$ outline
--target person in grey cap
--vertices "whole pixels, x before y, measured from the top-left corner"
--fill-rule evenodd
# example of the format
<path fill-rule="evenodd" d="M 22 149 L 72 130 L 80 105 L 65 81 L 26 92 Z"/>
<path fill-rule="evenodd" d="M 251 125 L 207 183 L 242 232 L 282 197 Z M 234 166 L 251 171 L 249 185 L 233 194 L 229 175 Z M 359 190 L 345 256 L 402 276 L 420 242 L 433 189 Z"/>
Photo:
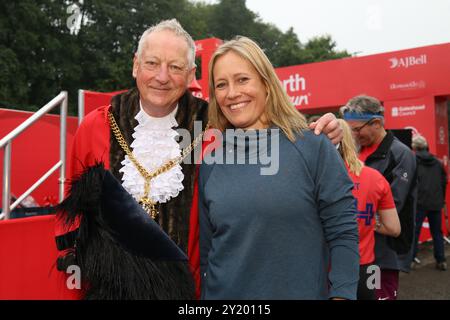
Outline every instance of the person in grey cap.
<path fill-rule="evenodd" d="M 444 251 L 444 242 L 441 227 L 442 222 L 441 211 L 445 203 L 445 199 L 447 180 L 447 176 L 444 168 L 438 159 L 429 153 L 427 140 L 422 135 L 416 135 L 412 141 L 412 146 L 416 154 L 418 177 L 418 196 L 417 205 L 416 228 L 416 239 L 414 249 L 414 259 L 418 251 L 418 241 L 423 221 L 427 216 L 433 241 L 434 255 L 436 262 L 436 268 L 443 271 L 447 270 L 447 266 Z"/>
<path fill-rule="evenodd" d="M 354 137 L 360 148 L 359 158 L 368 166 L 378 170 L 386 178 L 390 185 L 401 224 L 401 234 L 395 238 L 379 234 L 375 234 L 375 253 L 376 257 L 375 262 L 381 269 L 381 287 L 375 291 L 379 300 L 396 300 L 399 282 L 399 271 L 409 272 L 414 240 L 415 206 L 417 194 L 416 160 L 412 151 L 395 137 L 392 132 L 385 130 L 384 125 L 384 109 L 379 100 L 371 96 L 361 95 L 349 100 L 346 105 L 341 108 L 340 112 L 351 127 Z"/>

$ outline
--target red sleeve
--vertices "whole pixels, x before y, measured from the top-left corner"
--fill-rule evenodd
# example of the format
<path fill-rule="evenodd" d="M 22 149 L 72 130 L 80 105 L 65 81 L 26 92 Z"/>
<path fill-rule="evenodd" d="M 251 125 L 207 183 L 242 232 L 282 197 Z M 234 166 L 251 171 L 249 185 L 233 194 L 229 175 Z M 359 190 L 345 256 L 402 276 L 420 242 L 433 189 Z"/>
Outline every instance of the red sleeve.
<path fill-rule="evenodd" d="M 110 135 L 109 124 L 107 121 L 106 112 L 110 106 L 103 106 L 88 114 L 77 130 L 72 143 L 71 150 L 68 159 L 68 167 L 67 178 L 65 183 L 66 195 L 69 189 L 71 180 L 78 175 L 83 172 L 85 168 L 93 165 L 100 160 L 105 164 L 105 168 L 109 168 L 109 161 Z M 79 224 L 78 219 L 69 229 L 63 224 L 64 216 L 60 214 L 56 214 L 55 235 L 58 236 L 65 234 L 78 228 Z"/>
<path fill-rule="evenodd" d="M 106 110 L 110 109 L 108 105 L 97 109 L 88 115 L 77 130 L 73 140 L 68 160 L 67 178 L 65 183 L 66 195 L 69 189 L 71 180 L 75 177 L 83 172 L 85 168 L 91 166 L 100 161 L 104 163 L 105 168 L 109 168 L 110 133 Z M 59 239 L 65 239 L 71 231 L 75 231 L 80 226 L 80 220 L 78 217 L 73 224 L 68 227 L 65 223 L 65 215 L 58 211 L 55 221 L 55 234 L 57 244 Z M 80 299 L 84 296 L 81 290 L 75 290 L 61 289 L 65 299 Z M 74 249 L 69 246 L 62 248 L 57 246 L 58 252 L 58 257 L 62 257 Z M 62 288 L 66 288 L 64 284 L 67 280 L 68 275 L 63 273 L 61 277 Z"/>
<path fill-rule="evenodd" d="M 189 238 L 188 241 L 188 254 L 191 271 L 193 275 L 195 281 L 196 289 L 196 298 L 199 299 L 200 295 L 200 263 L 199 240 L 199 225 L 198 202 L 198 166 L 197 166 L 195 175 L 194 186 L 194 191 L 191 209 L 190 212 Z"/>
<path fill-rule="evenodd" d="M 188 237 L 188 256 L 191 269 L 196 285 L 196 298 L 199 299 L 201 291 L 200 282 L 200 261 L 199 238 L 199 218 L 198 203 L 199 199 L 198 180 L 199 165 L 198 164 L 195 171 L 194 190 L 192 204 L 190 212 L 189 239 Z M 211 152 L 218 143 L 221 141 L 215 137 L 216 132 L 213 129 L 205 133 L 203 145 L 202 146 L 202 152 L 199 161 L 196 163 L 200 163 L 206 153 Z"/>
<path fill-rule="evenodd" d="M 110 134 L 109 123 L 107 117 L 107 112 L 110 106 L 105 106 L 97 109 L 93 112 L 89 113 L 76 132 L 72 146 L 69 162 L 69 171 L 68 175 L 69 179 L 74 177 L 83 172 L 86 167 L 92 166 L 100 161 L 104 163 L 106 170 L 109 166 Z"/>

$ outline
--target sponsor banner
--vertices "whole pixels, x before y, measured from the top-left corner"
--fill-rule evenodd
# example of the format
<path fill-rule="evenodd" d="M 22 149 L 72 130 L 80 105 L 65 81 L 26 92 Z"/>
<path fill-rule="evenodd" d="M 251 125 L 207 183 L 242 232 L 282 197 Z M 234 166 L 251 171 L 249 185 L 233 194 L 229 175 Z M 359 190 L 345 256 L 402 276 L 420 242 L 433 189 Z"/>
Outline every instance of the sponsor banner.
<path fill-rule="evenodd" d="M 422 89 L 426 88 L 426 82 L 423 80 L 412 80 L 412 81 L 405 83 L 391 83 L 389 87 L 390 90 L 401 90 L 405 91 L 406 90 L 413 90 Z"/>
<path fill-rule="evenodd" d="M 425 97 L 422 98 L 394 101 L 387 101 L 384 103 L 385 109 L 385 114 L 386 128 L 393 129 L 412 129 L 413 135 L 419 134 L 425 137 L 428 141 L 430 152 L 439 158 L 448 172 L 448 126 L 447 101 L 443 99 L 436 101 L 434 97 Z M 428 221 L 425 219 L 419 240 L 423 242 L 431 239 Z M 445 225 L 444 215 L 443 220 L 442 229 L 444 234 L 448 234 Z M 448 194 L 446 198 L 447 203 L 450 203 L 450 197 Z M 446 186 L 448 190 L 450 186 Z"/>
<path fill-rule="evenodd" d="M 388 53 L 329 61 L 281 68 L 275 70 L 288 94 L 297 108 L 307 111 L 314 109 L 338 107 L 345 104 L 351 97 L 361 94 L 372 95 L 383 101 L 406 99 L 430 95 L 447 95 L 450 90 L 450 82 L 446 80 L 450 71 L 450 60 L 446 58 L 450 53 L 450 44 L 444 44 Z"/>
<path fill-rule="evenodd" d="M 447 78 L 450 71 L 450 43 L 442 44 L 373 55 L 340 59 L 316 63 L 277 68 L 276 72 L 286 91 L 297 108 L 306 111 L 315 111 L 319 109 L 331 109 L 345 104 L 351 97 L 361 94 L 372 95 L 383 101 L 390 100 L 398 100 L 430 95 L 448 95 L 450 91 L 450 83 Z M 201 57 L 201 79 L 198 80 L 202 88 L 202 94 L 203 98 L 208 98 L 208 62 L 215 49 L 223 42 L 219 39 L 214 38 L 196 41 L 197 51 L 197 57 Z"/>
<path fill-rule="evenodd" d="M 291 99 L 292 103 L 298 108 L 302 109 L 304 107 L 309 107 L 310 105 L 311 93 L 308 88 L 306 78 L 297 72 L 293 73 L 288 73 L 281 71 L 277 71 L 281 83 L 283 87 L 288 94 Z"/>
<path fill-rule="evenodd" d="M 435 106 L 433 97 L 425 97 L 421 98 L 403 100 L 387 101 L 384 102 L 385 112 L 385 126 L 389 129 L 412 129 L 413 135 L 420 134 L 430 141 L 430 150 L 435 150 L 435 145 L 433 142 L 435 138 L 434 124 L 436 123 Z"/>
<path fill-rule="evenodd" d="M 387 101 L 384 102 L 385 112 L 385 127 L 388 129 L 411 129 L 413 135 L 420 134 L 425 137 L 431 146 L 435 137 L 434 131 L 435 117 L 434 97 L 428 97 L 426 98 L 412 99 L 407 100 Z M 419 237 L 420 242 L 428 241 L 431 237 L 427 220 L 425 220 L 422 227 L 421 233 Z"/>
<path fill-rule="evenodd" d="M 405 68 L 405 69 L 416 66 L 422 65 L 426 65 L 427 63 L 427 54 L 422 54 L 419 56 L 415 56 L 411 55 L 402 57 L 394 57 L 389 59 L 391 63 L 390 69 L 400 68 Z"/>
<path fill-rule="evenodd" d="M 393 106 L 391 110 L 391 115 L 393 118 L 398 117 L 405 117 L 414 116 L 419 113 L 418 112 L 427 110 L 426 109 L 426 104 L 421 104 L 423 105 L 411 106 Z"/>
<path fill-rule="evenodd" d="M 276 73 L 295 106 L 301 110 L 308 111 L 317 111 L 317 109 L 331 109 L 345 104 L 351 97 L 361 94 L 372 95 L 383 101 L 390 100 L 398 100 L 430 95 L 448 95 L 450 91 L 450 83 L 447 79 L 450 72 L 450 43 L 372 55 L 340 59 L 316 63 L 277 68 Z M 201 59 L 201 78 L 197 80 L 202 88 L 201 97 L 208 99 L 208 64 L 211 56 L 216 48 L 223 42 L 219 39 L 213 38 L 196 41 L 197 57 Z"/>

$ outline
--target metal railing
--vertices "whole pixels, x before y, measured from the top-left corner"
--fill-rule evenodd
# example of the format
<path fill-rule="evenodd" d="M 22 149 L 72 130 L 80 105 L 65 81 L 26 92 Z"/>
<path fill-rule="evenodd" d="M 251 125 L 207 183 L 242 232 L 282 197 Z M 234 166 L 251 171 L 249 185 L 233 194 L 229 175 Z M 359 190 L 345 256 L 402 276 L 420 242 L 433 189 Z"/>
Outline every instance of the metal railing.
<path fill-rule="evenodd" d="M 67 119 L 68 95 L 66 91 L 62 92 L 7 135 L 0 140 L 0 149 L 4 148 L 3 177 L 2 212 L 0 215 L 0 220 L 10 218 L 10 213 L 29 195 L 56 170 L 60 169 L 59 186 L 59 201 L 61 202 L 64 197 L 64 190 L 66 159 L 66 127 Z M 39 179 L 12 204 L 11 203 L 11 163 L 12 141 L 25 130 L 46 114 L 61 104 L 60 115 L 60 160 L 48 171 Z"/>
<path fill-rule="evenodd" d="M 85 112 L 85 108 L 84 91 L 86 90 L 79 89 L 78 92 L 78 126 L 79 126 L 84 118 Z"/>

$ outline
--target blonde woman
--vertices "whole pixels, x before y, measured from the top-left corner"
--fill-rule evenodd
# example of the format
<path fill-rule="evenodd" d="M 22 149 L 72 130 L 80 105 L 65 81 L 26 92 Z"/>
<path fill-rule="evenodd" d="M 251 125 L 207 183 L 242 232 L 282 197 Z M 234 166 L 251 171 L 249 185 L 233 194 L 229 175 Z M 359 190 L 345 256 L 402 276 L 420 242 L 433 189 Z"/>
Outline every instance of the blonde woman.
<path fill-rule="evenodd" d="M 359 258 L 358 249 L 358 236 L 354 199 L 351 193 L 352 184 L 336 149 L 325 135 L 316 135 L 308 129 L 305 119 L 293 106 L 281 85 L 270 62 L 256 43 L 246 37 L 239 37 L 220 46 L 211 59 L 209 67 L 210 93 L 209 118 L 212 126 L 222 133 L 223 143 L 203 159 L 199 174 L 200 242 L 202 299 L 355 299 L 358 279 Z M 265 170 L 269 161 L 273 170 Z"/>
<path fill-rule="evenodd" d="M 353 194 L 356 200 L 359 233 L 360 237 L 359 247 L 360 253 L 360 278 L 358 286 L 358 300 L 375 300 L 375 288 L 368 285 L 367 281 L 369 277 L 374 272 L 367 269 L 376 262 L 374 249 L 375 245 L 375 238 L 374 231 L 386 235 L 396 237 L 400 234 L 400 223 L 389 183 L 378 171 L 366 166 L 358 158 L 355 145 L 350 127 L 344 120 L 338 119 L 343 130 L 343 139 L 339 147 L 339 151 L 347 167 L 348 173 L 354 184 Z"/>

